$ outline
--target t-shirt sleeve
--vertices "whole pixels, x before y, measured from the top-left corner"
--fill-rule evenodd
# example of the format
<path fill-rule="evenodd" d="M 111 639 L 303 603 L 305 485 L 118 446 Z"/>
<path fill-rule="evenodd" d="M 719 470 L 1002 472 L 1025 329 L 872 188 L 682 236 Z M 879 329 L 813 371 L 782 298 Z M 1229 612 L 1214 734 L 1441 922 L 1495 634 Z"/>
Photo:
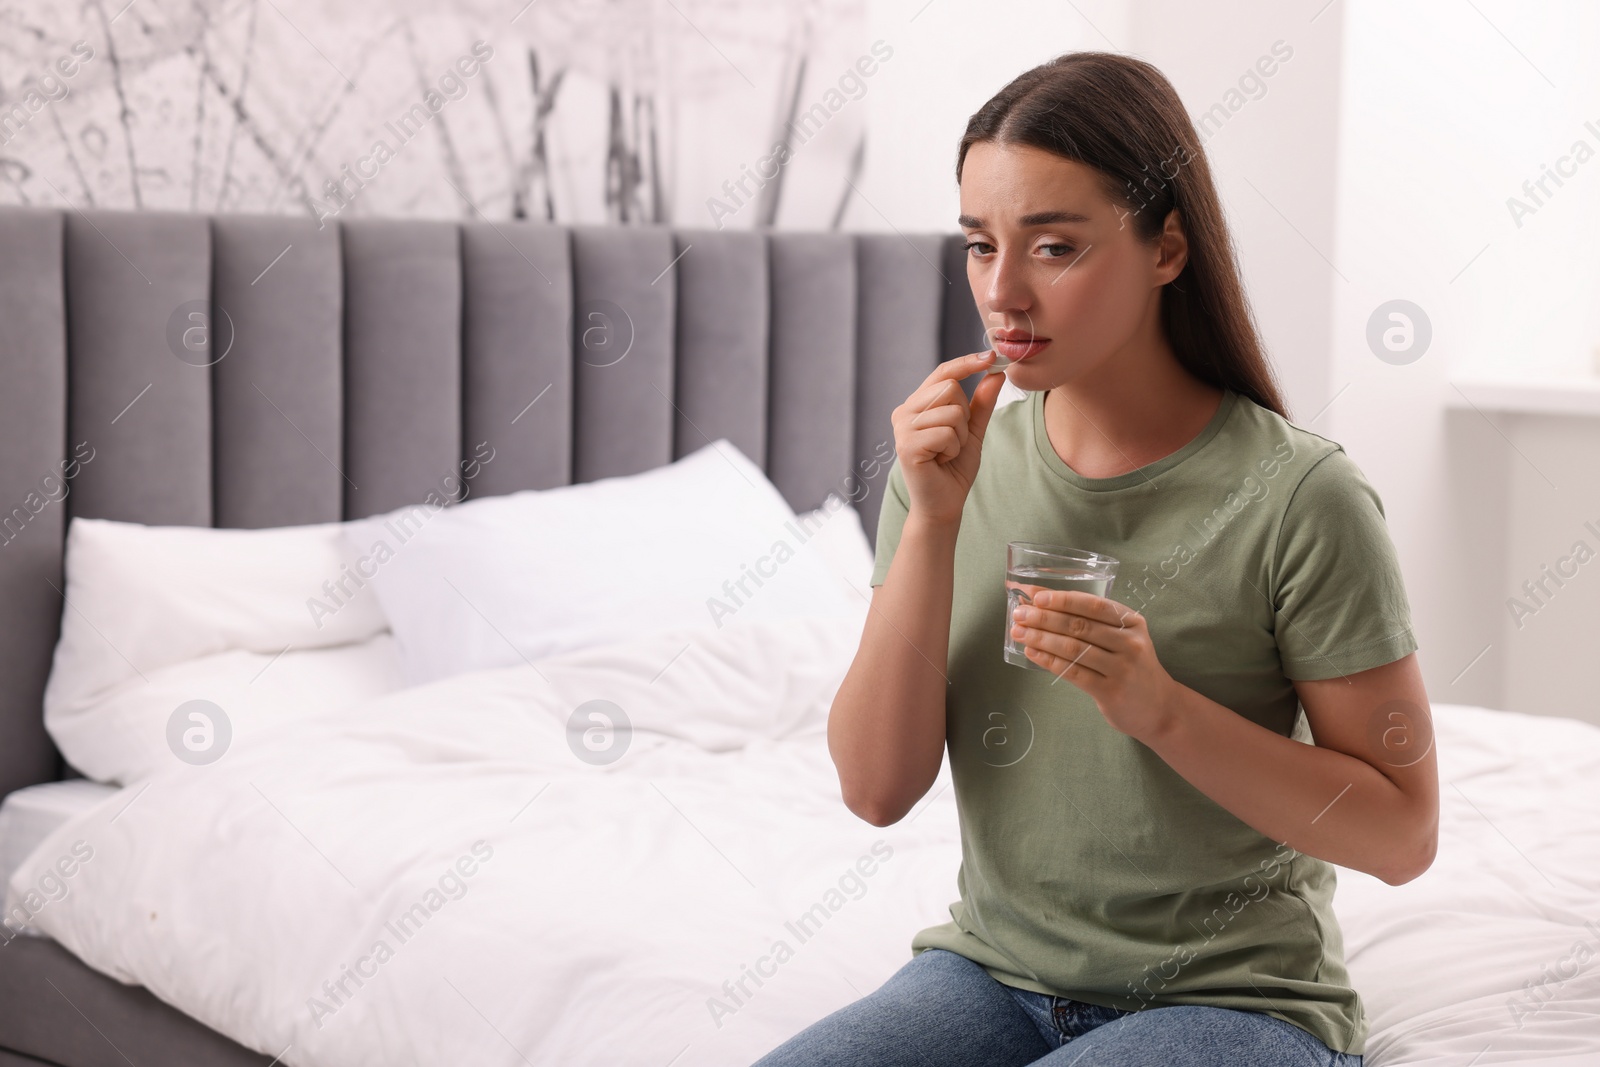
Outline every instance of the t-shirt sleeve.
<path fill-rule="evenodd" d="M 1315 463 L 1302 478 L 1288 502 L 1276 546 L 1272 595 L 1277 643 L 1285 676 L 1294 681 L 1340 677 L 1396 661 L 1418 649 L 1397 554 L 1388 532 L 1381 500 L 1352 459 L 1340 448 Z"/>
<path fill-rule="evenodd" d="M 869 585 L 876 587 L 885 580 L 909 510 L 909 500 L 899 459 L 897 456 L 886 479 L 884 495 L 879 513 L 875 546 L 875 562 Z"/>

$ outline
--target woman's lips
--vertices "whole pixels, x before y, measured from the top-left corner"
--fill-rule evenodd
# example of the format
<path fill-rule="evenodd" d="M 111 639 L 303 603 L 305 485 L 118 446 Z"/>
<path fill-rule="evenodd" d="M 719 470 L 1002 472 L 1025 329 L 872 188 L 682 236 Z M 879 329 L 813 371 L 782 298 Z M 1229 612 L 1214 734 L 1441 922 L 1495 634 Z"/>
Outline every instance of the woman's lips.
<path fill-rule="evenodd" d="M 1007 340 L 996 337 L 993 341 L 995 351 L 1013 361 L 1022 361 L 1036 354 L 1049 344 L 1049 339 L 1036 338 L 1028 340 Z"/>

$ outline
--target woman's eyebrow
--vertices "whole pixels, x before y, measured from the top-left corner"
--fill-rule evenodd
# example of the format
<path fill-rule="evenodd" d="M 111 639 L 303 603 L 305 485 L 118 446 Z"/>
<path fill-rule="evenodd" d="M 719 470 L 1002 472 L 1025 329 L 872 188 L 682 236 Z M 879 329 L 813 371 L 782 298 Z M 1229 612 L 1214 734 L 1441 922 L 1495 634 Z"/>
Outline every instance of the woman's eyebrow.
<path fill-rule="evenodd" d="M 1019 225 L 1024 228 L 1056 223 L 1077 223 L 1091 221 L 1088 217 L 1075 212 L 1065 211 L 1045 211 L 1022 216 L 1018 221 Z M 984 228 L 985 224 L 974 216 L 962 214 L 958 216 L 958 225 L 969 228 Z"/>

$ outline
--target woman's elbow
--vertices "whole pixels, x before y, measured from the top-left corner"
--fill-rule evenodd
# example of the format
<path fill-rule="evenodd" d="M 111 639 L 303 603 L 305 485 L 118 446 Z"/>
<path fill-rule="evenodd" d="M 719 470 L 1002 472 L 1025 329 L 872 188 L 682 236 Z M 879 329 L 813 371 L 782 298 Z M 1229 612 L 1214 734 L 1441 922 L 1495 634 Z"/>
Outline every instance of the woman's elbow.
<path fill-rule="evenodd" d="M 876 827 L 884 827 L 894 824 L 904 817 L 906 810 L 887 803 L 880 797 L 869 797 L 842 790 L 842 797 L 848 810 L 859 818 Z"/>
<path fill-rule="evenodd" d="M 1392 886 L 1398 886 L 1416 879 L 1426 872 L 1432 865 L 1437 855 L 1438 839 L 1438 828 L 1436 820 L 1430 826 L 1419 842 L 1407 854 L 1404 863 L 1394 870 L 1380 876 L 1383 881 Z"/>

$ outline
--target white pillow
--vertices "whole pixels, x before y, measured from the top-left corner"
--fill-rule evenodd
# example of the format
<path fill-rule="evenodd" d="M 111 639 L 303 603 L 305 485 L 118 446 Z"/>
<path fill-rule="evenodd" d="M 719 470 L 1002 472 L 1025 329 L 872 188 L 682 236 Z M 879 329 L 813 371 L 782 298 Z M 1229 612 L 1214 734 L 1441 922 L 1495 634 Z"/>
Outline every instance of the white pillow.
<path fill-rule="evenodd" d="M 65 545 L 66 605 L 44 697 L 44 725 L 69 763 L 91 779 L 126 784 L 181 759 L 168 742 L 168 727 L 176 708 L 190 700 L 210 700 L 221 708 L 233 736 L 247 737 L 260 717 L 320 714 L 402 683 L 382 609 L 371 595 L 347 597 L 330 613 L 315 608 L 342 588 L 355 591 L 338 523 L 251 530 L 156 526 L 74 517 L 69 524 Z"/>
<path fill-rule="evenodd" d="M 637 474 L 474 500 L 444 508 L 415 505 L 346 525 L 347 545 L 358 558 L 355 571 L 373 586 L 398 643 L 408 683 L 417 684 L 471 670 L 500 667 L 652 631 L 722 625 L 732 618 L 773 618 L 850 612 L 854 598 L 833 573 L 785 501 L 760 468 L 724 438 L 670 464 Z"/>
<path fill-rule="evenodd" d="M 843 497 L 831 492 L 821 507 L 798 515 L 796 526 L 811 533 L 804 550 L 815 550 L 823 562 L 855 597 L 870 601 L 871 593 L 870 580 L 874 565 L 874 552 L 866 535 L 860 514 Z"/>

